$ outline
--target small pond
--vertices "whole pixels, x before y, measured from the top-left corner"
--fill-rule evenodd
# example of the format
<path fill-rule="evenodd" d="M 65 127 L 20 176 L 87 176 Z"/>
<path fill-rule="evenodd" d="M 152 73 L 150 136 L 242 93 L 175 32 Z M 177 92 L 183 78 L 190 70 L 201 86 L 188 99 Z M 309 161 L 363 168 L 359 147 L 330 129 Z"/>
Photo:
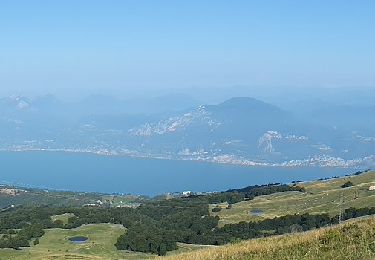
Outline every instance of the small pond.
<path fill-rule="evenodd" d="M 250 211 L 249 214 L 253 216 L 259 216 L 259 217 L 263 215 L 264 213 L 262 210 L 258 209 L 254 209 Z"/>
<path fill-rule="evenodd" d="M 82 244 L 87 242 L 88 238 L 89 237 L 81 236 L 76 236 L 68 238 L 69 241 L 75 244 Z"/>

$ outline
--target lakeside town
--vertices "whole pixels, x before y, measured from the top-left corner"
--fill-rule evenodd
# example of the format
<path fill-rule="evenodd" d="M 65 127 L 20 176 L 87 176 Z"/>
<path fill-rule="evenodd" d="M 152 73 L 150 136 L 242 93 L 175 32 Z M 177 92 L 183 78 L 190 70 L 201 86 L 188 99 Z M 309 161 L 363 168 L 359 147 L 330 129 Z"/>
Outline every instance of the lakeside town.
<path fill-rule="evenodd" d="M 323 155 L 317 155 L 304 159 L 296 159 L 279 162 L 258 161 L 245 158 L 230 154 L 215 154 L 214 152 L 206 151 L 202 149 L 198 151 L 190 151 L 186 149 L 176 154 L 169 153 L 165 154 L 147 153 L 134 150 L 119 148 L 106 148 L 102 146 L 94 146 L 86 148 L 62 148 L 40 147 L 36 145 L 36 141 L 30 142 L 20 145 L 11 145 L 7 147 L 0 148 L 0 152 L 30 152 L 34 151 L 45 152 L 58 152 L 92 154 L 102 156 L 123 156 L 137 158 L 143 158 L 169 160 L 174 160 L 197 161 L 211 163 L 228 164 L 249 167 L 323 167 L 346 168 L 367 168 L 375 163 L 375 155 L 372 155 L 361 158 L 347 159 L 321 154 Z"/>

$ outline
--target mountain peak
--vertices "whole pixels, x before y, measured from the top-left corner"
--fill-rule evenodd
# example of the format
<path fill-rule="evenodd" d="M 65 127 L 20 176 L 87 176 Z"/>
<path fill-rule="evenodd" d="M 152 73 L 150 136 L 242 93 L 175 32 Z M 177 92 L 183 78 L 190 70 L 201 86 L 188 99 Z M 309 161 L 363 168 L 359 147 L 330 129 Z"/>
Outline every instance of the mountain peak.
<path fill-rule="evenodd" d="M 244 113 L 251 111 L 273 111 L 273 112 L 277 111 L 281 112 L 282 110 L 279 108 L 275 106 L 256 99 L 251 97 L 234 97 L 232 98 L 227 100 L 215 106 L 217 110 L 225 110 L 238 111 Z"/>

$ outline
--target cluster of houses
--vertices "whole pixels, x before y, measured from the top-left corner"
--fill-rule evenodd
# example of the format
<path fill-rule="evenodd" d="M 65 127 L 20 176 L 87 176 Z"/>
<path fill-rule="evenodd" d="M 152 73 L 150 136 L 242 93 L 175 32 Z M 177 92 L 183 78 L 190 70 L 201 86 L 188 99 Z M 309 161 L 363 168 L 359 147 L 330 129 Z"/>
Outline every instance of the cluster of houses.
<path fill-rule="evenodd" d="M 5 207 L 0 209 L 0 212 L 4 212 L 12 209 L 15 208 L 15 205 L 11 204 L 13 205 L 9 205 Z"/>
<path fill-rule="evenodd" d="M 18 189 L 10 188 L 0 188 L 0 194 L 6 195 L 9 196 L 16 196 L 22 193 L 26 193 L 28 191 Z"/>
<path fill-rule="evenodd" d="M 200 196 L 208 195 L 216 192 L 200 192 L 186 191 L 182 191 L 184 192 L 179 192 L 169 193 L 165 194 L 166 199 L 178 198 L 183 197 Z"/>
<path fill-rule="evenodd" d="M 100 200 L 98 200 L 94 203 L 88 203 L 81 206 L 85 207 L 99 207 L 103 205 L 104 203 Z"/>
<path fill-rule="evenodd" d="M 83 205 L 83 207 L 107 207 L 126 208 L 136 208 L 140 206 L 141 205 L 140 203 L 123 201 L 121 200 L 115 202 L 114 197 L 114 195 L 111 199 L 105 198 L 107 199 L 99 200 L 98 200 L 93 203 L 88 203 Z"/>

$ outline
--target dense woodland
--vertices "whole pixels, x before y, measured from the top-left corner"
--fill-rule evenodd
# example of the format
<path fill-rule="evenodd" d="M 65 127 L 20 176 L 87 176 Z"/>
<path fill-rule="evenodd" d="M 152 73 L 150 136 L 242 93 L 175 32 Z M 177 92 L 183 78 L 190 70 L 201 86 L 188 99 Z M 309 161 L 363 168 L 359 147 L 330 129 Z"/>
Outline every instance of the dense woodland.
<path fill-rule="evenodd" d="M 303 192 L 305 191 L 304 187 L 299 186 L 295 184 L 291 186 L 284 184 L 274 183 L 276 184 L 258 185 L 250 186 L 240 189 L 232 189 L 224 192 L 208 194 L 209 195 L 199 195 L 201 196 L 193 195 L 186 198 L 190 199 L 201 200 L 202 202 L 206 202 L 210 204 L 228 202 L 226 203 L 232 204 L 237 203 L 244 200 L 252 200 L 257 196 L 273 194 L 273 193 L 291 191 Z"/>
<path fill-rule="evenodd" d="M 189 198 L 178 198 L 169 200 L 147 201 L 137 208 L 73 207 L 57 207 L 53 206 L 35 207 L 18 207 L 0 213 L 0 248 L 18 248 L 29 246 L 31 242 L 38 243 L 38 238 L 44 235 L 44 229 L 53 228 L 61 228 L 70 229 L 86 224 L 105 223 L 122 224 L 128 231 L 117 239 L 116 247 L 120 250 L 129 250 L 164 255 L 169 251 L 177 249 L 177 242 L 214 245 L 220 245 L 240 240 L 308 230 L 338 223 L 339 216 L 331 217 L 325 214 L 317 215 L 289 215 L 277 218 L 264 220 L 259 222 L 244 222 L 218 227 L 219 218 L 209 215 L 209 203 L 226 201 L 232 203 L 238 198 L 249 199 L 259 195 L 288 190 L 304 191 L 297 186 L 276 185 L 272 184 L 212 194 L 205 196 L 193 196 Z M 356 209 L 352 208 L 346 210 L 341 217 L 342 220 L 356 217 L 375 214 L 375 208 L 366 208 Z M 67 225 L 58 220 L 53 222 L 51 216 L 72 212 L 74 216 L 69 218 Z"/>

